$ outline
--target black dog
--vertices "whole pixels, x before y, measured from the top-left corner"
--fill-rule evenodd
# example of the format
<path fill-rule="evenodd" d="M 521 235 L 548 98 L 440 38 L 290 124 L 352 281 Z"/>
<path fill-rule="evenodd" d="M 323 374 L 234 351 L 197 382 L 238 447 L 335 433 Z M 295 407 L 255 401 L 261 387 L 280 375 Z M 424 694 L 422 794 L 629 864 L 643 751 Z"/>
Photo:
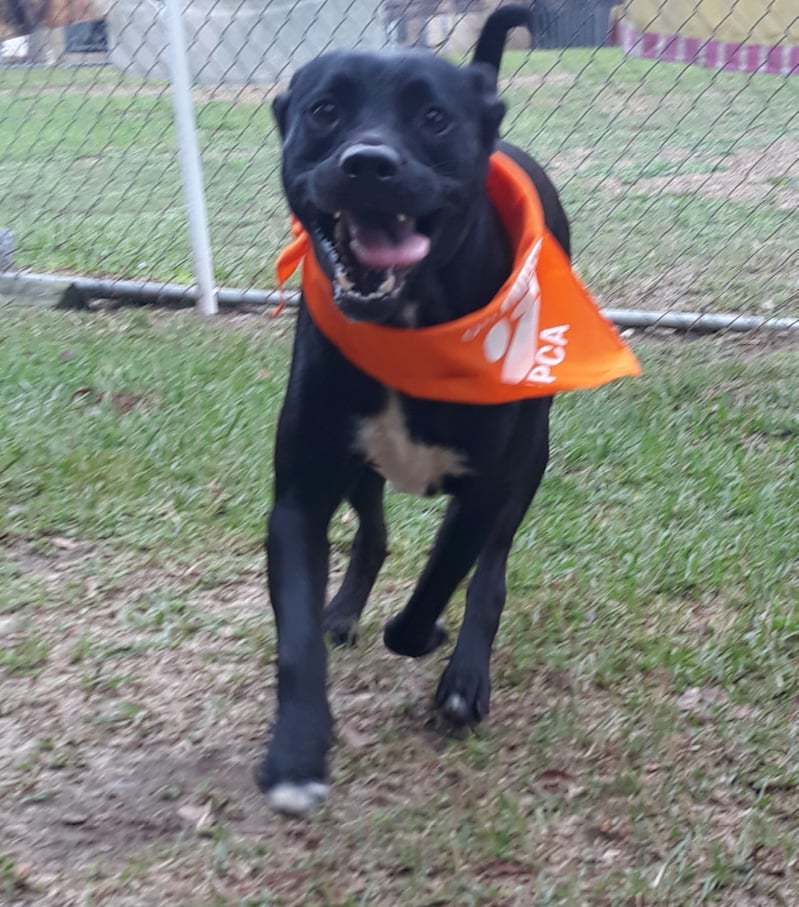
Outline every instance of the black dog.
<path fill-rule="evenodd" d="M 514 535 L 536 491 L 547 464 L 550 397 L 494 406 L 437 403 L 400 396 L 355 369 L 319 331 L 303 305 L 299 314 L 290 378 L 277 436 L 275 496 L 268 537 L 269 586 L 278 630 L 278 713 L 269 750 L 257 778 L 277 810 L 306 813 L 326 795 L 332 723 L 326 695 L 326 632 L 334 643 L 350 642 L 387 551 L 382 497 L 386 478 L 400 490 L 424 494 L 443 493 L 453 496 L 428 563 L 408 603 L 385 627 L 384 642 L 392 652 L 412 657 L 427 655 L 446 640 L 438 620 L 457 586 L 477 564 L 469 586 L 464 621 L 434 700 L 453 723 L 479 722 L 489 710 L 491 649 L 506 596 L 506 563 Z M 312 238 L 317 259 L 332 283 L 336 302 L 351 319 L 423 327 L 449 321 L 486 305 L 507 278 L 512 262 L 505 234 L 486 194 L 485 179 L 505 106 L 497 99 L 497 75 L 508 29 L 530 23 L 528 9 L 507 6 L 488 17 L 471 66 L 460 68 L 420 50 L 390 54 L 329 53 L 300 69 L 273 108 L 283 140 L 283 183 L 290 207 Z M 329 521 L 344 498 L 352 504 L 360 521 L 343 585 L 325 610 Z M 541 168 L 524 153 L 504 143 L 499 147 L 528 173 L 538 190 L 548 229 L 569 254 L 569 226 L 555 190 Z"/>

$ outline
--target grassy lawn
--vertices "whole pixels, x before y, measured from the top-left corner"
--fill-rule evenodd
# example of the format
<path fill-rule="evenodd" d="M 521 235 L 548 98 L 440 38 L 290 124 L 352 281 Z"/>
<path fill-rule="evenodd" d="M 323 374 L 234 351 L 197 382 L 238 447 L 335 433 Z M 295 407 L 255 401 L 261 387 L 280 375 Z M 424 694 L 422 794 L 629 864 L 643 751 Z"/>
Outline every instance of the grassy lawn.
<path fill-rule="evenodd" d="M 390 496 L 391 556 L 378 584 L 358 649 L 331 655 L 332 699 L 338 723 L 333 800 L 310 824 L 279 820 L 266 812 L 250 777 L 273 706 L 273 628 L 263 584 L 261 536 L 270 496 L 270 453 L 289 352 L 292 319 L 239 316 L 202 324 L 190 315 L 41 313 L 5 307 L 0 331 L 0 614 L 2 697 L 0 704 L 0 899 L 18 903 L 224 907 L 390 905 L 758 905 L 799 903 L 796 820 L 799 809 L 799 538 L 796 531 L 799 350 L 740 341 L 640 341 L 645 377 L 593 393 L 562 397 L 555 409 L 552 466 L 517 543 L 509 575 L 510 600 L 496 647 L 492 720 L 477 734 L 451 740 L 431 717 L 428 703 L 446 655 L 410 664 L 382 650 L 379 627 L 408 594 L 434 529 L 440 503 Z M 355 525 L 344 509 L 332 529 L 336 579 Z M 461 600 L 447 618 L 456 625 Z"/>
<path fill-rule="evenodd" d="M 795 240 L 789 225 L 799 203 L 798 80 L 725 73 L 625 58 L 614 49 L 506 55 L 507 134 L 548 164 L 574 218 L 578 268 L 605 305 L 768 312 L 796 308 Z M 0 71 L 0 224 L 18 234 L 20 266 L 40 269 L 191 282 L 169 96 L 165 85 L 120 79 L 109 69 L 44 72 Z M 270 286 L 275 253 L 286 233 L 286 218 L 277 180 L 278 149 L 264 92 L 198 93 L 198 120 L 204 159 L 217 278 L 222 285 Z"/>

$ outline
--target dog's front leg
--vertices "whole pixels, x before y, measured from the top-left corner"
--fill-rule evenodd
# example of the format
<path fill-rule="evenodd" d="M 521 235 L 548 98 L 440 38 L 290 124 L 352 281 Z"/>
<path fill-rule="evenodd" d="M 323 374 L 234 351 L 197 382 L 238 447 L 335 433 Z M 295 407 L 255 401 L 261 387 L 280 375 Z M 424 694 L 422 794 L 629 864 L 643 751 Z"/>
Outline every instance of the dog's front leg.
<path fill-rule="evenodd" d="M 496 483 L 476 482 L 450 503 L 423 574 L 404 609 L 387 623 L 384 632 L 384 642 L 389 649 L 397 654 L 418 657 L 428 654 L 446 640 L 446 633 L 437 621 L 455 590 L 471 569 L 490 534 L 501 506 L 501 500 Z"/>
<path fill-rule="evenodd" d="M 436 704 L 449 720 L 457 724 L 476 724 L 488 714 L 490 701 L 490 664 L 492 645 L 498 629 L 506 595 L 506 566 L 515 534 L 538 488 L 548 462 L 548 428 L 545 424 L 530 435 L 538 440 L 531 448 L 531 454 L 521 470 L 477 562 L 477 568 L 468 587 L 464 618 L 455 648 L 437 689 Z"/>
<path fill-rule="evenodd" d="M 327 757 L 332 735 L 332 721 L 326 694 L 326 649 L 322 633 L 321 622 L 328 572 L 328 524 L 339 500 L 329 490 L 323 497 L 314 499 L 288 493 L 278 496 L 270 518 L 267 545 L 270 596 L 276 619 L 278 638 L 278 713 L 269 748 L 258 774 L 259 784 L 267 793 L 273 807 L 283 812 L 302 814 L 312 810 L 327 795 Z"/>

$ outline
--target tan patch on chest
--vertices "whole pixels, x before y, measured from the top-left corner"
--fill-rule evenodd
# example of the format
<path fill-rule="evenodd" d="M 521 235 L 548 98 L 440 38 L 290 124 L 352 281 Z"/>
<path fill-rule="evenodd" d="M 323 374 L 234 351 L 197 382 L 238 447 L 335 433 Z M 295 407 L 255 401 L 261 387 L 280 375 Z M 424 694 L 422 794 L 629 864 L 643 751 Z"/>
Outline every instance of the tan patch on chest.
<path fill-rule="evenodd" d="M 419 495 L 423 495 L 439 488 L 445 477 L 454 477 L 470 473 L 464 455 L 453 449 L 438 445 L 430 445 L 415 441 L 410 437 L 400 402 L 395 394 L 389 394 L 387 405 L 383 411 L 376 416 L 363 420 L 356 436 L 356 448 L 378 472 L 388 480 L 396 490 Z"/>

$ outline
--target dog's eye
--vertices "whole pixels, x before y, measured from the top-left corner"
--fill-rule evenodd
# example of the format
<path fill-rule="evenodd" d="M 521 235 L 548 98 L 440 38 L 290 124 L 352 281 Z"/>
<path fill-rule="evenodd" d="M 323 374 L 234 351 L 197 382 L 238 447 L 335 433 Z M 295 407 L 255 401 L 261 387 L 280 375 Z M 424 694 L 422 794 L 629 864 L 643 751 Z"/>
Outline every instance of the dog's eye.
<path fill-rule="evenodd" d="M 425 112 L 423 116 L 423 124 L 426 129 L 438 135 L 442 135 L 448 131 L 451 125 L 451 121 L 447 114 L 437 107 L 430 107 Z"/>
<path fill-rule="evenodd" d="M 312 105 L 309 110 L 309 114 L 315 123 L 320 126 L 329 128 L 333 126 L 338 122 L 339 116 L 339 112 L 337 106 L 331 101 L 327 100 L 323 100 Z"/>

